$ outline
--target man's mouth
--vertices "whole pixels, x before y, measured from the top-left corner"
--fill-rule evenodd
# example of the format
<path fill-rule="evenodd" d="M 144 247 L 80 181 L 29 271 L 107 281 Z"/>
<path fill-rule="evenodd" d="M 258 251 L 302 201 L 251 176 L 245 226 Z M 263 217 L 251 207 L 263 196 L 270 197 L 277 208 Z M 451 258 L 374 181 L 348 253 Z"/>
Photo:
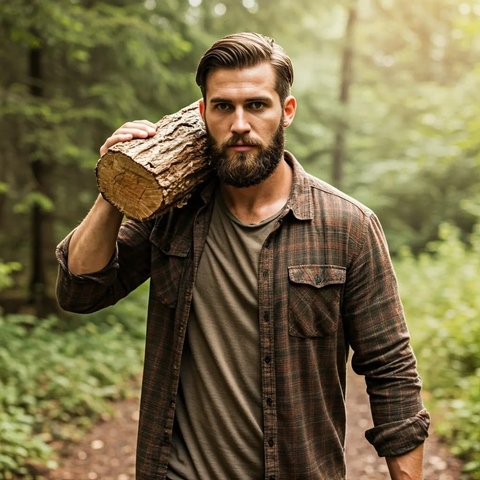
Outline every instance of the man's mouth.
<path fill-rule="evenodd" d="M 247 152 L 253 150 L 255 147 L 255 145 L 237 144 L 233 144 L 235 145 L 230 145 L 229 148 L 237 152 Z"/>

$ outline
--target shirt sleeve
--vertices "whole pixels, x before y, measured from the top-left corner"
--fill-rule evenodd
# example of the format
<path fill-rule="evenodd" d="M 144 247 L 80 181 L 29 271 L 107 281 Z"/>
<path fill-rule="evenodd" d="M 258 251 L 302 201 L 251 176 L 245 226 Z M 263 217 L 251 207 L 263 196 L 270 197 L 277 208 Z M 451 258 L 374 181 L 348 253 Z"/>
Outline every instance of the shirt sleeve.
<path fill-rule="evenodd" d="M 410 338 L 400 298 L 396 279 L 382 227 L 374 213 L 366 217 L 362 242 L 348 269 L 344 295 L 343 312 L 348 338 L 353 350 L 352 367 L 356 373 L 365 376 L 370 401 L 374 427 L 366 432 L 366 438 L 375 448 L 379 456 L 397 456 L 407 453 L 425 441 L 428 436 L 430 417 L 423 405 L 420 393 L 422 382 L 416 367 L 416 360 L 410 345 Z"/>
<path fill-rule="evenodd" d="M 70 241 L 75 230 L 70 233 L 56 248 L 56 255 L 59 265 L 59 270 L 56 288 L 57 302 L 65 310 L 77 313 L 90 313 L 114 304 L 127 295 L 150 277 L 151 246 L 149 236 L 154 222 L 141 222 L 129 220 L 121 225 L 114 254 L 108 263 L 102 270 L 90 274 L 76 275 L 68 270 L 68 254 Z"/>

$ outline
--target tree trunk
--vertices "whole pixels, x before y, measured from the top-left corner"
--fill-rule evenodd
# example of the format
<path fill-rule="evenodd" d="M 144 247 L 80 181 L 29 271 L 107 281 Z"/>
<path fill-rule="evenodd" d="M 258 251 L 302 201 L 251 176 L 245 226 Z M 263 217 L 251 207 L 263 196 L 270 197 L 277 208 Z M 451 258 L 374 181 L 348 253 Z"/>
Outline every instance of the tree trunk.
<path fill-rule="evenodd" d="M 358 8 L 356 4 L 349 7 L 345 36 L 345 40 L 342 58 L 339 100 L 341 107 L 342 115 L 337 124 L 333 153 L 332 166 L 332 182 L 338 188 L 342 188 L 344 172 L 344 165 L 346 157 L 346 138 L 349 124 L 348 117 L 348 109 L 350 98 L 350 91 L 353 80 L 353 50 L 354 32 L 357 20 L 357 13 Z"/>
<path fill-rule="evenodd" d="M 46 276 L 49 248 L 52 242 L 47 240 L 52 236 L 52 221 L 51 214 L 45 211 L 36 201 L 31 210 L 31 274 L 29 286 L 29 303 L 33 308 L 37 316 L 41 317 L 54 310 L 52 301 L 48 297 Z M 29 53 L 30 92 L 33 97 L 40 98 L 44 96 L 42 71 L 41 70 L 42 52 L 40 48 L 32 48 Z M 34 158 L 30 164 L 35 185 L 33 189 L 48 197 L 48 171 L 43 161 Z M 50 256 L 54 255 L 52 246 Z"/>
<path fill-rule="evenodd" d="M 104 198 L 128 217 L 142 221 L 154 218 L 163 214 L 174 207 L 180 207 L 185 204 L 195 187 L 204 182 L 212 173 L 206 153 L 206 136 L 205 127 L 198 110 L 198 101 L 172 115 L 163 117 L 157 124 L 157 131 L 154 137 L 146 139 L 136 139 L 112 146 L 98 162 L 96 170 L 98 187 Z"/>

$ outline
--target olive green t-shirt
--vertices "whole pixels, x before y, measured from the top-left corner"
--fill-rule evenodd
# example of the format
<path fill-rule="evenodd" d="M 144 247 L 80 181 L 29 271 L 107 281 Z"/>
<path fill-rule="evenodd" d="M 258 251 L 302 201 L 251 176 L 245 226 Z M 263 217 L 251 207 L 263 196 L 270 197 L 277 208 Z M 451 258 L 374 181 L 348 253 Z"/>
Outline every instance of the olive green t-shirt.
<path fill-rule="evenodd" d="M 171 480 L 262 479 L 264 475 L 263 430 L 259 320 L 257 278 L 260 250 L 281 211 L 258 224 L 246 225 L 239 221 L 224 204 L 221 194 L 217 191 L 211 223 L 199 266 L 193 294 L 193 302 L 182 359 L 180 381 L 168 476 Z"/>

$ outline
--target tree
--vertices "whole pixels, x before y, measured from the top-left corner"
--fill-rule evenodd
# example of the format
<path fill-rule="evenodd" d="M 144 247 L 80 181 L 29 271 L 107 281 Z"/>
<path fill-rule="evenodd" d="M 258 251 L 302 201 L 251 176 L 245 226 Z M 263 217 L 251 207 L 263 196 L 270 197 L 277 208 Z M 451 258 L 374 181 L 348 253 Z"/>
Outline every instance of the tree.
<path fill-rule="evenodd" d="M 358 8 L 357 4 L 353 4 L 348 7 L 348 13 L 345 31 L 345 40 L 343 48 L 340 78 L 339 99 L 340 106 L 343 114 L 337 125 L 335 135 L 335 142 L 333 150 L 332 169 L 332 180 L 334 185 L 341 189 L 343 181 L 343 171 L 346 154 L 346 138 L 348 130 L 348 112 L 350 100 L 350 92 L 353 81 L 354 34 L 358 16 Z"/>

